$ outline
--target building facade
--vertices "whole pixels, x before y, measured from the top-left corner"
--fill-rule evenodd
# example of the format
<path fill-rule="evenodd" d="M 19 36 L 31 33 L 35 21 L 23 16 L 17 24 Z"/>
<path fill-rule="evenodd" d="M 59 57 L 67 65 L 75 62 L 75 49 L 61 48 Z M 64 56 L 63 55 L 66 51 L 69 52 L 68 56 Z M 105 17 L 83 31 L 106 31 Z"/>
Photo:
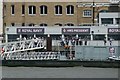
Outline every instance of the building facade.
<path fill-rule="evenodd" d="M 116 3 L 112 3 L 108 0 L 101 1 L 97 0 L 93 1 L 89 0 L 87 1 L 77 0 L 79 1 L 63 2 L 23 2 L 7 2 L 7 1 L 3 3 L 3 24 L 4 28 L 3 29 L 6 42 L 9 41 L 10 37 L 12 40 L 12 38 L 16 39 L 16 38 L 21 36 L 22 37 L 34 36 L 34 34 L 37 35 L 42 35 L 47 36 L 46 35 L 50 34 L 54 36 L 60 36 L 64 35 L 65 36 L 72 32 L 63 32 L 66 31 L 70 31 L 66 29 L 71 29 L 77 28 L 78 31 L 77 33 L 73 32 L 72 36 L 81 36 L 85 37 L 86 35 L 90 37 L 89 38 L 90 40 L 94 40 L 92 33 L 93 34 L 104 34 L 102 37 L 102 41 L 107 34 L 107 28 L 105 32 L 104 29 L 99 26 L 98 30 L 95 29 L 98 29 L 93 27 L 98 27 L 98 23 L 100 23 L 99 16 L 100 18 L 100 13 L 112 11 L 114 6 L 110 6 L 115 4 L 118 10 L 117 10 L 113 12 L 118 12 L 119 10 L 118 6 L 118 2 Z M 40 33 L 39 31 L 36 33 L 37 32 L 33 33 L 35 34 L 29 32 L 28 28 L 32 29 L 32 31 L 37 28 L 38 29 L 39 27 Z M 27 28 L 26 30 L 28 31 L 24 32 L 22 32 L 22 28 Z M 88 30 L 88 32 L 83 32 L 86 30 Z M 111 28 L 114 26 L 108 26 Z M 41 29 L 44 29 L 44 31 L 41 31 Z M 83 30 L 84 31 L 80 32 L 79 31 Z M 118 27 L 117 25 L 116 28 Z M 92 25 L 92 29 L 91 27 Z M 89 32 L 89 36 L 88 34 Z M 69 27 L 70 26 L 72 27 Z"/>
<path fill-rule="evenodd" d="M 34 25 L 41 26 L 52 26 L 56 25 L 63 26 L 69 25 L 67 26 L 77 26 L 81 24 L 89 23 L 89 24 L 93 23 L 93 21 L 97 22 L 98 13 L 101 11 L 108 11 L 108 10 L 110 3 L 106 0 L 106 1 L 101 3 L 101 2 L 68 2 L 35 2 L 4 2 L 4 25 L 7 26 L 30 26 L 28 25 L 36 26 Z M 94 17 L 94 21 L 93 19 Z"/>

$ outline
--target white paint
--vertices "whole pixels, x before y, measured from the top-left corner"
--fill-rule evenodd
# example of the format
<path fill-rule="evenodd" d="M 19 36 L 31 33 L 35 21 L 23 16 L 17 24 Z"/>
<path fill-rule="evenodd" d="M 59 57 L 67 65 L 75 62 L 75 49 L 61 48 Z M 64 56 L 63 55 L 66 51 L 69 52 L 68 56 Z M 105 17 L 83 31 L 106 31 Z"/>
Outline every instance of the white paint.
<path fill-rule="evenodd" d="M 0 0 L 0 35 L 1 35 L 3 34 L 3 0 Z M 2 37 L 0 36 L 0 43 L 2 43 L 1 39 L 2 41 Z"/>

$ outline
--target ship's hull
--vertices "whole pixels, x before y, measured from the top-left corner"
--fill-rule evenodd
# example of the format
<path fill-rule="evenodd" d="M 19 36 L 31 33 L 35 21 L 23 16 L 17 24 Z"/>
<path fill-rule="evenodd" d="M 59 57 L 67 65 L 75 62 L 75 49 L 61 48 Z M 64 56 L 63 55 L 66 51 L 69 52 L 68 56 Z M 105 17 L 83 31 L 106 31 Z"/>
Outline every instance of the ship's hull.
<path fill-rule="evenodd" d="M 10 67 L 15 66 L 13 67 L 18 66 L 33 67 L 72 67 L 76 66 L 91 67 L 114 67 L 118 68 L 119 67 L 120 69 L 119 61 L 86 61 L 72 60 L 2 60 L 2 66 L 12 66 Z"/>

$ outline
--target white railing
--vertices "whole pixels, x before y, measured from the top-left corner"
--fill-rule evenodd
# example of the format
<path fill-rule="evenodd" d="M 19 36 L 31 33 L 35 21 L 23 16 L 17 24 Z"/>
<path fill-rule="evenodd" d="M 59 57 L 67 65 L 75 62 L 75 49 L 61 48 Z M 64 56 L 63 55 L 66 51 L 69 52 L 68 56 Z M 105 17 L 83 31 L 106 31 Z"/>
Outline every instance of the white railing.
<path fill-rule="evenodd" d="M 4 53 L 2 56 L 1 54 L 2 59 L 7 60 L 53 60 L 60 59 L 60 52 L 25 52 L 21 53 L 17 52 L 19 53 L 11 53 L 13 54 L 9 53 Z"/>
<path fill-rule="evenodd" d="M 11 53 L 25 51 L 32 50 L 44 48 L 44 44 L 45 45 L 43 40 L 38 38 L 37 39 L 23 40 L 21 41 L 11 42 L 0 44 L 0 48 L 1 52 L 0 53 Z"/>
<path fill-rule="evenodd" d="M 110 41 L 106 41 L 105 45 L 103 40 L 95 40 L 93 41 L 87 41 L 87 45 L 86 46 L 119 46 L 119 41 L 112 41 L 111 45 L 110 45 Z M 61 46 L 60 42 L 62 41 L 60 40 L 53 40 L 52 43 L 53 43 L 52 46 Z M 81 46 L 85 46 L 85 42 L 83 39 L 82 44 Z M 79 43 L 78 41 L 78 45 L 81 45 Z"/>

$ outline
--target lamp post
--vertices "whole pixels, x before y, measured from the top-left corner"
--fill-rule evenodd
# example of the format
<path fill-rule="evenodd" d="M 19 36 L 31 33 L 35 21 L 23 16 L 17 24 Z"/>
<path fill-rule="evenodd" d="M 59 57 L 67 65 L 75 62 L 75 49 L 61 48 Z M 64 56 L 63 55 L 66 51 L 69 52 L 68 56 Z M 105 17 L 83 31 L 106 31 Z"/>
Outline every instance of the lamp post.
<path fill-rule="evenodd" d="M 93 6 L 92 4 L 93 8 L 92 6 L 93 10 L 92 9 L 93 13 L 92 11 L 93 15 L 92 14 L 93 18 L 92 16 L 93 25 L 93 27 L 95 22 L 94 21 L 95 17 L 94 19 L 95 13 L 95 4 L 94 0 L 93 1 Z"/>

